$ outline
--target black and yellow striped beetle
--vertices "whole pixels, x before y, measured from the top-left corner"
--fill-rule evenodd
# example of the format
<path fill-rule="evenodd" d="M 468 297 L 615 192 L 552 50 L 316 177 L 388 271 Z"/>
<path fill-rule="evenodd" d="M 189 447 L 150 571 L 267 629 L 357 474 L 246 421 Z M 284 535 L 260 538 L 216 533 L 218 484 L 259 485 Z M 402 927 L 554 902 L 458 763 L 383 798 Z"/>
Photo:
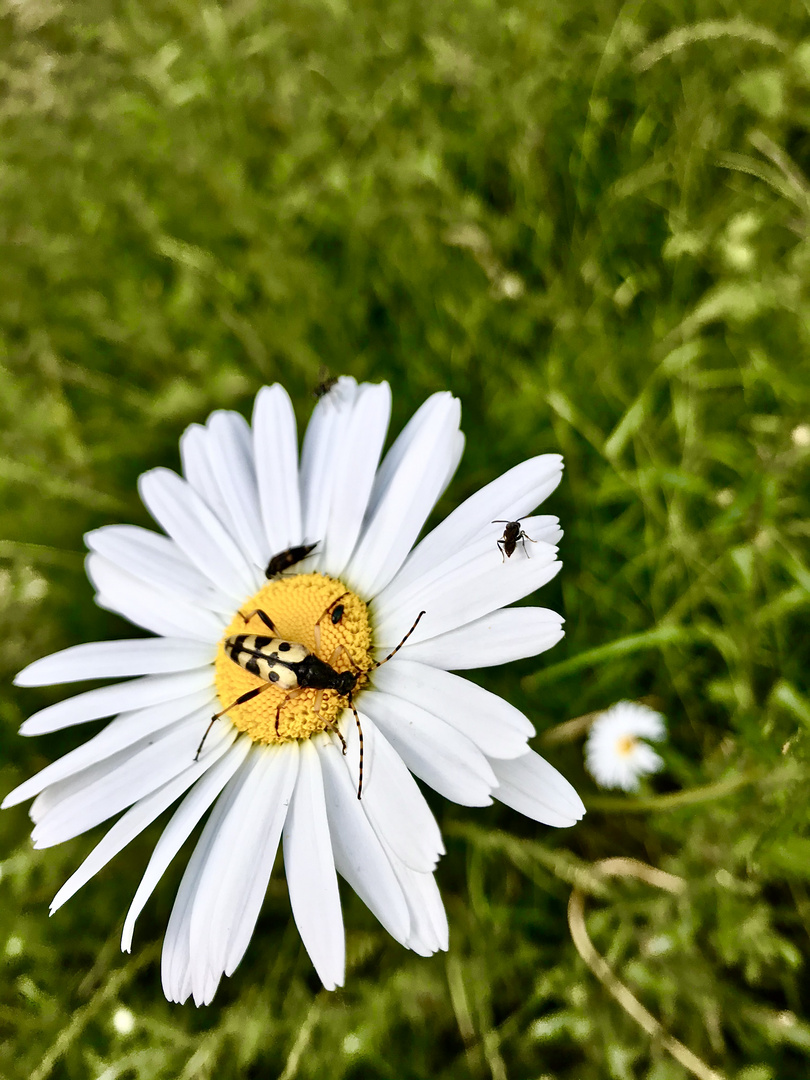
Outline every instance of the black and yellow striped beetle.
<path fill-rule="evenodd" d="M 275 730 L 278 736 L 280 714 L 285 705 L 308 689 L 318 690 L 313 710 L 319 714 L 324 690 L 334 690 L 340 698 L 346 698 L 355 718 L 359 737 L 359 765 L 358 800 L 362 794 L 363 772 L 363 731 L 352 696 L 358 680 L 364 672 L 357 667 L 345 646 L 339 645 L 332 654 L 328 663 L 307 649 L 303 644 L 287 641 L 281 638 L 248 633 L 226 638 L 224 649 L 229 658 L 246 671 L 264 680 L 265 685 L 251 689 L 213 716 L 197 751 L 196 760 L 214 721 L 232 709 L 254 698 L 272 686 L 289 691 L 276 709 Z M 348 593 L 343 593 L 329 605 L 314 627 L 316 644 L 320 648 L 320 621 L 331 614 L 333 624 L 339 622 L 343 612 L 343 605 L 339 603 Z M 388 662 L 402 647 L 414 631 L 426 611 L 421 611 L 412 626 L 397 646 L 383 660 L 373 662 L 371 671 Z M 246 615 L 240 613 L 246 624 L 254 615 L 259 617 L 274 635 L 277 629 L 271 618 L 260 608 Z M 345 653 L 356 671 L 338 672 L 332 665 Z M 347 749 L 343 736 L 336 724 L 327 722 L 328 729 L 339 737 L 344 755 Z"/>

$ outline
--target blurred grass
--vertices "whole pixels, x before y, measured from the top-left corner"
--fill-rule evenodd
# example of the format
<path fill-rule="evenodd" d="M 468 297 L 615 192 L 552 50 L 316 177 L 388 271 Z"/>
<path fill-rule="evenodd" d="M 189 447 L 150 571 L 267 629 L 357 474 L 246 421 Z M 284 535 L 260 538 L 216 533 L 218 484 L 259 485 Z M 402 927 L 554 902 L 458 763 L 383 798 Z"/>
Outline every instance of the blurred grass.
<path fill-rule="evenodd" d="M 663 1027 L 724 1076 L 738 1080 L 805 1080 L 810 1073 L 807 954 L 810 925 L 810 831 L 808 825 L 810 438 L 808 271 L 810 264 L 810 37 L 805 3 L 707 0 L 465 2 L 301 0 L 293 4 L 0 0 L 0 607 L 4 789 L 77 743 L 75 732 L 28 741 L 15 735 L 20 720 L 61 691 L 13 691 L 10 676 L 30 659 L 75 642 L 131 633 L 124 622 L 93 608 L 82 568 L 82 533 L 107 521 L 149 522 L 134 492 L 138 473 L 161 462 L 176 467 L 178 434 L 217 406 L 248 410 L 257 387 L 278 378 L 291 390 L 303 426 L 320 366 L 394 385 L 395 429 L 430 391 L 448 388 L 461 396 L 469 448 L 442 510 L 527 455 L 561 449 L 568 471 L 548 507 L 565 525 L 564 572 L 541 600 L 565 612 L 568 637 L 550 655 L 480 676 L 546 728 L 628 697 L 652 700 L 670 719 L 667 768 L 633 803 L 597 792 L 582 770 L 579 738 L 544 750 L 579 787 L 592 813 L 570 833 L 539 828 L 501 807 L 477 813 L 434 801 L 449 842 L 438 876 L 451 920 L 451 953 L 423 961 L 392 943 L 348 891 L 345 895 L 350 970 L 345 991 L 321 992 L 291 921 L 283 878 L 276 878 L 248 958 L 207 1009 L 169 1006 L 160 994 L 156 955 L 180 872 L 174 867 L 142 917 L 132 959 L 117 953 L 120 924 L 157 832 L 139 839 L 50 922 L 46 904 L 93 840 L 32 853 L 23 808 L 0 815 L 1 1076 L 43 1080 L 298 1077 L 680 1080 L 688 1074 L 619 1007 L 577 956 L 565 920 L 571 886 L 593 892 L 586 923 L 597 950 Z M 607 856 L 632 856 L 687 880 L 680 896 L 635 881 L 598 883 L 588 866 Z M 126 1036 L 112 1022 L 122 1004 L 136 1017 Z"/>

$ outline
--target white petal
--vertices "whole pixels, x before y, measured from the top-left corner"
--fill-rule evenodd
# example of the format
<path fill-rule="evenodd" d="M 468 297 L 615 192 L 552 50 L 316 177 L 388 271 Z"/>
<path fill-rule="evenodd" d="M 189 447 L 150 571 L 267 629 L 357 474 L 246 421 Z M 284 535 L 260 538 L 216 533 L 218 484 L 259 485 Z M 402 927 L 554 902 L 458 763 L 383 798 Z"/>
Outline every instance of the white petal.
<path fill-rule="evenodd" d="M 404 865 L 389 851 L 393 869 L 404 892 L 410 916 L 411 929 L 407 942 L 408 947 L 422 956 L 429 956 L 439 950 L 447 950 L 449 934 L 446 914 L 433 873 L 418 873 Z"/>
<path fill-rule="evenodd" d="M 111 525 L 85 533 L 85 541 L 90 550 L 97 553 L 129 575 L 151 587 L 164 597 L 167 606 L 179 599 L 192 607 L 231 614 L 234 601 L 220 590 L 193 566 L 171 538 L 139 527 L 128 525 Z"/>
<path fill-rule="evenodd" d="M 357 798 L 356 787 L 345 767 L 340 748 L 333 738 L 323 735 L 312 740 L 317 746 L 322 767 L 327 814 L 336 869 L 392 936 L 404 946 L 410 933 L 410 920 L 407 903 L 387 855 Z"/>
<path fill-rule="evenodd" d="M 9 793 L 3 801 L 3 808 L 15 805 L 37 795 L 48 787 L 65 780 L 137 743 L 146 737 L 209 705 L 212 701 L 212 692 L 209 688 L 193 694 L 135 711 L 122 713 L 95 736 L 50 764 Z"/>
<path fill-rule="evenodd" d="M 199 424 L 191 424 L 180 438 L 180 450 L 183 476 L 200 496 L 228 530 L 232 532 L 234 526 L 211 465 L 208 449 L 211 436 L 207 428 Z M 238 536 L 232 535 L 233 540 L 241 547 Z"/>
<path fill-rule="evenodd" d="M 466 438 L 463 432 L 458 430 L 455 434 L 451 443 L 448 459 L 446 475 L 436 497 L 436 504 L 442 498 L 456 473 L 462 458 L 466 444 Z M 410 552 L 398 572 L 401 573 L 410 557 Z M 415 550 L 412 546 L 411 553 Z"/>
<path fill-rule="evenodd" d="M 60 781 L 50 784 L 35 798 L 29 809 L 29 816 L 36 825 L 56 807 L 70 797 L 79 794 L 96 781 L 103 780 L 109 772 L 125 764 L 133 752 L 143 748 L 146 741 L 139 739 L 137 742 L 82 770 Z"/>
<path fill-rule="evenodd" d="M 298 476 L 298 453 L 295 417 L 288 393 L 278 384 L 259 390 L 255 401 L 253 419 L 254 456 L 263 525 L 270 553 L 276 554 L 302 542 L 302 523 Z"/>
<path fill-rule="evenodd" d="M 203 760 L 214 765 L 192 789 L 183 801 L 165 828 L 154 850 L 126 917 L 123 929 L 121 947 L 122 951 L 130 952 L 136 920 L 170 863 L 203 815 L 244 761 L 252 744 L 249 738 L 245 737 L 237 740 L 224 756 L 214 762 L 206 754 Z"/>
<path fill-rule="evenodd" d="M 207 997 L 206 973 L 209 969 L 218 983 L 222 973 L 232 974 L 241 959 L 255 927 L 267 887 L 298 770 L 299 749 L 296 742 L 274 747 L 255 747 L 244 768 L 231 782 L 237 791 L 227 816 L 219 828 L 200 877 L 190 921 L 190 943 L 195 1000 Z"/>
<path fill-rule="evenodd" d="M 499 550 L 483 537 L 448 558 L 436 571 L 396 593 L 392 591 L 378 597 L 373 607 L 376 622 L 375 642 L 381 649 L 389 649 L 397 645 L 420 610 L 427 612 L 408 641 L 415 643 L 464 626 L 531 593 L 554 577 L 561 567 L 555 560 L 555 547 L 539 542 L 529 558 L 514 557 L 502 562 Z"/>
<path fill-rule="evenodd" d="M 387 453 L 376 476 L 367 514 L 368 520 L 374 515 L 391 483 L 393 478 L 412 448 L 424 434 L 425 429 L 430 427 L 435 420 L 437 414 L 446 410 L 451 402 L 459 403 L 448 392 L 432 394 L 410 419 Z"/>
<path fill-rule="evenodd" d="M 201 876 L 204 870 L 209 853 L 238 793 L 240 772 L 226 787 L 221 796 L 215 803 L 198 842 L 195 847 L 182 878 L 170 916 L 164 941 L 161 964 L 162 983 L 165 995 L 169 1001 L 184 1002 L 192 991 L 192 980 L 189 923 Z"/>
<path fill-rule="evenodd" d="M 585 807 L 572 785 L 552 766 L 536 753 L 529 751 L 526 755 L 512 760 L 499 760 L 491 762 L 500 784 L 493 793 L 495 798 L 532 819 L 551 826 L 566 827 L 574 824 L 585 814 Z"/>
<path fill-rule="evenodd" d="M 641 774 L 646 774 L 655 772 L 661 769 L 664 763 L 660 755 L 645 743 L 639 743 L 636 747 L 633 755 L 634 759 L 634 766 L 637 772 Z"/>
<path fill-rule="evenodd" d="M 322 775 L 318 752 L 309 740 L 300 743 L 300 769 L 283 832 L 284 863 L 293 915 L 304 945 L 325 988 L 331 990 L 343 984 L 345 976 L 345 940 L 339 893 L 328 823 Z"/>
<path fill-rule="evenodd" d="M 328 472 L 324 482 L 329 486 L 330 511 L 324 540 L 321 567 L 324 573 L 339 577 L 345 569 L 360 534 L 390 419 L 391 393 L 387 382 L 376 386 L 362 384 L 359 388 L 350 414 L 342 414 L 343 424 L 332 445 Z"/>
<path fill-rule="evenodd" d="M 462 678 L 436 668 L 396 658 L 373 673 L 374 687 L 414 705 L 437 718 L 437 723 L 446 723 L 469 739 L 487 756 L 498 758 L 518 757 L 527 751 L 526 740 L 535 733 L 532 725 L 522 713 L 502 698 Z"/>
<path fill-rule="evenodd" d="M 398 656 L 444 669 L 461 670 L 493 666 L 536 655 L 550 648 L 564 637 L 562 617 L 549 609 L 530 607 L 499 609 L 462 627 L 412 645 L 410 638 Z"/>
<path fill-rule="evenodd" d="M 401 569 L 397 579 L 400 587 L 416 580 L 444 558 L 446 552 L 458 550 L 477 538 L 493 519 L 517 520 L 526 516 L 556 489 L 562 475 L 562 458 L 555 454 L 546 454 L 524 461 L 475 493 L 459 506 L 416 546 Z M 523 528 L 534 538 L 534 534 L 524 524 Z"/>
<path fill-rule="evenodd" d="M 174 637 L 178 636 L 206 642 L 217 641 L 228 622 L 223 616 L 198 604 L 188 602 L 149 585 L 129 574 L 100 555 L 92 552 L 85 561 L 87 575 L 97 591 L 96 602 L 99 606 L 118 613 L 133 623 L 161 636 Z"/>
<path fill-rule="evenodd" d="M 163 468 L 157 468 L 142 474 L 138 482 L 139 491 L 143 502 L 153 517 L 176 543 L 194 566 L 223 592 L 239 602 L 255 590 L 255 573 L 220 520 L 191 486 L 170 470 Z"/>
<path fill-rule="evenodd" d="M 663 716 L 645 705 L 629 701 L 620 701 L 599 715 L 592 725 L 588 738 L 588 746 L 614 747 L 616 743 L 628 736 L 659 740 L 665 738 L 666 730 Z"/>
<path fill-rule="evenodd" d="M 451 445 L 450 455 L 448 461 L 448 467 L 444 480 L 437 496 L 437 502 L 445 492 L 456 472 L 464 452 L 466 441 L 464 434 L 460 430 L 456 432 Z"/>
<path fill-rule="evenodd" d="M 447 951 L 449 946 L 449 927 L 446 913 L 434 875 L 418 875 L 415 885 L 415 890 L 420 895 L 426 919 L 432 931 L 436 946 L 439 951 Z"/>
<path fill-rule="evenodd" d="M 44 734 L 118 713 L 185 697 L 198 691 L 213 686 L 213 670 L 208 666 L 204 668 L 177 674 L 145 677 L 88 691 L 40 710 L 23 723 L 19 733 L 26 735 Z"/>
<path fill-rule="evenodd" d="M 207 423 L 209 438 L 207 448 L 212 471 L 220 491 L 222 502 L 227 508 L 229 530 L 260 571 L 267 565 L 271 552 L 262 522 L 253 456 L 253 446 L 250 428 L 242 416 L 235 412 L 219 411 L 212 414 Z"/>
<path fill-rule="evenodd" d="M 200 761 L 194 763 L 173 779 L 134 805 L 113 826 L 58 892 L 51 903 L 50 909 L 51 915 L 72 896 L 191 786 L 201 779 L 207 771 L 227 750 L 237 735 L 236 729 L 229 729 Z"/>
<path fill-rule="evenodd" d="M 302 505 L 303 535 L 308 541 L 322 543 L 326 535 L 330 515 L 332 484 L 334 477 L 333 462 L 336 449 L 344 441 L 357 392 L 357 384 L 353 378 L 344 376 L 339 379 L 340 395 L 331 394 L 318 400 L 306 430 L 301 454 L 300 483 Z"/>
<path fill-rule="evenodd" d="M 431 872 L 445 849 L 438 825 L 422 793 L 403 760 L 368 716 L 359 710 L 364 738 L 364 755 L 362 808 L 377 835 L 406 865 L 419 872 Z M 356 792 L 358 787 L 359 767 L 359 739 L 355 722 L 351 716 L 345 714 L 342 728 L 347 745 L 347 753 L 343 761 Z"/>
<path fill-rule="evenodd" d="M 213 914 L 223 891 L 227 894 L 232 885 L 229 862 L 237 859 L 241 845 L 237 832 L 242 825 L 249 826 L 246 805 L 263 775 L 267 763 L 259 747 L 252 743 L 244 763 L 227 784 L 204 829 L 198 845 L 206 850 L 203 862 L 192 870 L 192 858 L 182 880 L 176 903 L 180 901 L 180 895 L 187 877 L 193 872 L 195 884 L 185 918 L 189 943 L 192 984 L 196 1003 L 204 995 L 207 972 L 218 966 L 220 975 L 224 973 L 224 960 L 230 928 L 219 928 L 219 937 L 214 943 Z M 218 965 L 214 961 L 214 953 L 219 955 Z"/>
<path fill-rule="evenodd" d="M 52 846 L 82 833 L 121 811 L 170 781 L 193 764 L 198 745 L 206 726 L 208 710 L 199 711 L 165 731 L 150 738 L 113 766 L 78 791 L 61 799 L 39 819 L 32 833 L 32 840 L 36 848 Z M 229 729 L 223 726 L 210 734 L 211 747 L 206 743 L 206 754 L 211 753 L 219 740 L 228 734 Z"/>
<path fill-rule="evenodd" d="M 268 758 L 265 775 L 272 778 L 272 790 L 263 789 L 261 795 L 265 801 L 266 815 L 257 835 L 257 855 L 252 859 L 247 852 L 242 862 L 248 885 L 231 902 L 233 927 L 230 934 L 225 961 L 225 974 L 230 976 L 234 972 L 244 955 L 254 931 L 266 892 L 287 813 L 298 773 L 298 754 L 294 744 L 288 748 L 273 748 L 263 751 Z M 275 760 L 273 755 L 282 751 L 282 761 Z"/>
<path fill-rule="evenodd" d="M 363 710 L 383 733 L 411 771 L 444 796 L 463 805 L 478 806 L 491 805 L 490 792 L 497 782 L 489 762 L 470 740 L 444 723 L 436 723 L 436 717 L 391 695 L 367 689 L 362 696 Z"/>
<path fill-rule="evenodd" d="M 406 903 L 409 930 L 404 940 L 378 909 L 368 904 L 394 937 L 423 955 L 429 955 L 438 949 L 447 947 L 447 925 L 443 907 L 432 873 L 438 855 L 445 852 L 438 827 L 418 787 L 401 759 L 367 716 L 361 716 L 366 747 L 362 801 L 355 798 L 359 763 L 359 742 L 354 723 L 349 723 L 345 714 L 343 730 L 348 752 L 343 758 L 335 743 L 321 745 L 328 800 L 330 789 L 331 769 L 327 769 L 326 762 L 348 777 L 347 798 L 362 809 L 373 829 L 380 848 L 375 874 L 392 872 Z M 364 846 L 353 854 L 356 860 L 363 859 Z M 335 839 L 335 857 L 337 862 L 339 847 Z M 382 887 L 378 876 L 377 886 Z"/>
<path fill-rule="evenodd" d="M 202 667 L 213 662 L 216 655 L 216 645 L 191 641 L 181 638 L 148 638 L 87 643 L 70 647 L 35 661 L 18 673 L 14 680 L 15 685 L 28 687 L 95 679 L 175 672 Z"/>
<path fill-rule="evenodd" d="M 410 424 L 391 449 L 378 473 L 362 536 L 346 570 L 346 578 L 361 595 L 373 597 L 393 578 L 420 532 L 441 491 L 457 446 L 460 405 L 449 393 L 439 393 L 429 399 L 412 420 L 418 422 L 412 429 Z"/>

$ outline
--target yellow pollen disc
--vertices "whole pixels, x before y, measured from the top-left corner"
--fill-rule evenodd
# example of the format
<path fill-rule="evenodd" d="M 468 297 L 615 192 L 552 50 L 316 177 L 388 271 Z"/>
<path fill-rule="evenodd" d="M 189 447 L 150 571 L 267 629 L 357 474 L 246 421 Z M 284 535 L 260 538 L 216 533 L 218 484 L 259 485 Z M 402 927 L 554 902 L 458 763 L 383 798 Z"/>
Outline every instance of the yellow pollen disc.
<path fill-rule="evenodd" d="M 630 754 L 636 746 L 637 742 L 636 738 L 631 736 L 623 736 L 617 742 L 617 751 L 620 756 L 626 756 Z"/>
<path fill-rule="evenodd" d="M 290 690 L 282 689 L 243 669 L 225 651 L 224 640 L 243 634 L 255 634 L 267 638 L 274 637 L 302 645 L 338 672 L 361 672 L 354 693 L 367 681 L 365 673 L 372 667 L 370 622 L 366 604 L 340 581 L 318 573 L 279 577 L 269 581 L 245 603 L 229 625 L 219 646 L 215 662 L 215 683 L 221 706 L 233 724 L 256 742 L 267 744 L 295 739 L 305 739 L 335 723 L 349 703 L 335 691 L 307 688 L 288 701 Z M 261 609 L 272 621 L 276 629 L 272 632 L 256 614 L 246 622 L 242 616 Z M 255 688 L 262 688 L 262 693 L 242 704 L 231 707 L 238 697 Z M 331 607 L 337 599 L 344 609 L 340 620 L 333 624 Z M 277 711 L 280 705 L 278 734 L 275 729 Z M 316 625 L 320 628 L 320 644 L 318 648 Z"/>

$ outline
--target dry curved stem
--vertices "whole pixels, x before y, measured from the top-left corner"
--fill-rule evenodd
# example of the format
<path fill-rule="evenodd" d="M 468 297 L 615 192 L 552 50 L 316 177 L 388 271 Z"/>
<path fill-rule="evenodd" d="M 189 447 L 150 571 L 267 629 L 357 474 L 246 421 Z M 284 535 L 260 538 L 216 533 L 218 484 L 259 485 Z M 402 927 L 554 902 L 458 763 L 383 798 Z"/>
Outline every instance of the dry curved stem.
<path fill-rule="evenodd" d="M 618 978 L 590 940 L 585 923 L 584 894 L 580 889 L 574 888 L 569 899 L 568 920 L 573 942 L 581 958 L 614 998 L 648 1035 L 662 1046 L 682 1065 L 700 1080 L 724 1080 L 723 1075 L 710 1068 L 707 1064 L 667 1031 Z M 676 894 L 685 891 L 686 881 L 631 858 L 610 858 L 595 863 L 593 869 L 607 876 L 635 877 L 651 885 Z"/>
<path fill-rule="evenodd" d="M 741 17 L 728 20 L 708 20 L 677 28 L 651 44 L 634 58 L 633 67 L 638 72 L 646 71 L 662 59 L 679 51 L 696 42 L 711 41 L 726 37 L 736 38 L 786 53 L 790 50 L 787 43 L 768 28 Z"/>
<path fill-rule="evenodd" d="M 686 881 L 682 878 L 665 872 L 633 858 L 625 857 L 614 857 L 600 860 L 593 864 L 593 868 L 597 873 L 613 877 L 635 877 L 655 887 L 660 888 L 675 894 L 683 892 L 686 888 Z"/>

